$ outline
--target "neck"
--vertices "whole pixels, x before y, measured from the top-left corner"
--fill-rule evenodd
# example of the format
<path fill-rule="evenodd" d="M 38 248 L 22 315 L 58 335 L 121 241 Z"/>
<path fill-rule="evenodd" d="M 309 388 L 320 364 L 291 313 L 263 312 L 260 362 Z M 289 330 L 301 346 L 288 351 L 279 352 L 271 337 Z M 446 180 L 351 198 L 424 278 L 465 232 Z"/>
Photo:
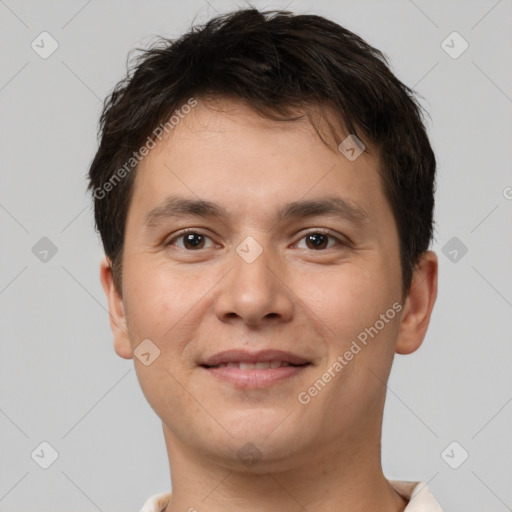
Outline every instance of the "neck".
<path fill-rule="evenodd" d="M 227 512 L 243 510 L 247 512 L 261 511 L 276 512 L 284 510 L 301 510 L 329 512 L 360 512 L 377 509 L 383 512 L 402 512 L 408 502 L 394 490 L 382 473 L 380 455 L 380 434 L 374 442 L 351 443 L 340 449 L 315 449 L 313 453 L 303 456 L 303 462 L 290 460 L 286 467 L 270 466 L 259 466 L 258 471 L 242 470 L 235 465 L 231 466 L 187 450 L 164 426 L 164 431 L 172 473 L 172 496 L 165 512 L 189 511 L 214 512 Z"/>

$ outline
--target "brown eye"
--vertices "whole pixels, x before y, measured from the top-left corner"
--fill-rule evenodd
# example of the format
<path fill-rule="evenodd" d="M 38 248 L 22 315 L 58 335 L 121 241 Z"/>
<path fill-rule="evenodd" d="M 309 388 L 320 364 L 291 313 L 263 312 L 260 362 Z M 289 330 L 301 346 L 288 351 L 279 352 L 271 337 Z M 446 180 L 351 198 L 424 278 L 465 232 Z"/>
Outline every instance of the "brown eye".
<path fill-rule="evenodd" d="M 209 237 L 199 232 L 188 230 L 190 231 L 182 232 L 171 239 L 166 245 L 175 245 L 186 250 L 192 251 L 205 248 L 205 244 L 207 239 L 209 240 Z M 182 241 L 181 245 L 175 244 L 176 241 Z"/>
<path fill-rule="evenodd" d="M 182 236 L 185 248 L 189 249 L 193 249 L 202 248 L 204 245 L 204 236 L 200 234 L 194 233 L 189 233 L 187 234 Z"/>
<path fill-rule="evenodd" d="M 335 237 L 329 234 L 319 231 L 311 232 L 302 237 L 301 240 L 305 240 L 305 244 L 307 249 L 319 251 L 330 248 L 337 244 L 342 246 L 345 245 L 342 241 Z M 334 244 L 329 245 L 329 241 L 330 239 L 334 241 Z"/>
<path fill-rule="evenodd" d="M 328 236 L 322 233 L 313 233 L 309 234 L 305 237 L 308 248 L 317 249 L 324 249 L 328 242 Z"/>

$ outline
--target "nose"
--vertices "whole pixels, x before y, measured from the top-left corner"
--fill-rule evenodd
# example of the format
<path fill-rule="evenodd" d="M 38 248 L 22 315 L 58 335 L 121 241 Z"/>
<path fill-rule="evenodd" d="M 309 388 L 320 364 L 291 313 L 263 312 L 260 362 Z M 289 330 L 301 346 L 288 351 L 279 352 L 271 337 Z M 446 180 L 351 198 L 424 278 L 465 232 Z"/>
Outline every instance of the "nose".
<path fill-rule="evenodd" d="M 215 305 L 215 313 L 221 321 L 228 322 L 236 319 L 252 326 L 261 326 L 272 323 L 288 322 L 292 318 L 294 309 L 293 294 L 290 288 L 284 271 L 277 259 L 270 254 L 268 250 L 264 250 L 254 261 L 246 260 L 235 251 L 232 258 L 232 269 L 219 284 Z"/>

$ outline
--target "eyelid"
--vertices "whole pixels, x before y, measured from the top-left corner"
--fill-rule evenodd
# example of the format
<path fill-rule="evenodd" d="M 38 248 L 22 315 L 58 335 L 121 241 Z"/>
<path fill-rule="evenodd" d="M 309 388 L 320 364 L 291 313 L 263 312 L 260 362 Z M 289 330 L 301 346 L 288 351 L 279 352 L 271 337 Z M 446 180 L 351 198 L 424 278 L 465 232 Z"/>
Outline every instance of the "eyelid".
<path fill-rule="evenodd" d="M 298 241 L 301 241 L 305 237 L 311 234 L 323 234 L 337 241 L 339 245 L 348 247 L 352 247 L 352 241 L 347 237 L 342 235 L 334 234 L 331 230 L 324 228 L 309 228 L 307 232 L 302 233 Z M 315 251 L 318 252 L 324 252 L 322 251 Z"/>
<path fill-rule="evenodd" d="M 294 245 L 301 241 L 302 239 L 311 234 L 316 234 L 318 233 L 323 234 L 337 241 L 338 245 L 352 247 L 352 242 L 345 236 L 339 236 L 335 234 L 331 231 L 325 228 L 309 228 L 308 231 L 302 233 Z M 213 241 L 211 237 L 202 230 L 198 228 L 186 228 L 172 235 L 172 238 L 164 242 L 164 246 L 173 245 L 174 241 L 181 238 L 187 234 L 190 233 L 201 235 Z M 326 250 L 321 251 L 315 251 L 318 252 L 322 252 Z M 196 251 L 188 251 L 191 252 L 198 252 Z"/>
<path fill-rule="evenodd" d="M 166 239 L 163 244 L 165 246 L 173 245 L 173 241 L 174 242 L 179 239 L 190 233 L 201 235 L 213 241 L 211 237 L 202 230 L 198 228 L 187 228 L 173 234 L 171 238 Z M 193 250 L 188 252 L 194 252 Z"/>

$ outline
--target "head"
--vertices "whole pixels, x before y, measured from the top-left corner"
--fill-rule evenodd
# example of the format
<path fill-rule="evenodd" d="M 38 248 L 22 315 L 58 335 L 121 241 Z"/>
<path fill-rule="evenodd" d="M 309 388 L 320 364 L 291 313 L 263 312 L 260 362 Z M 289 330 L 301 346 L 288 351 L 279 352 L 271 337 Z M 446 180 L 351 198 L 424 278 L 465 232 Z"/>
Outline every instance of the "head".
<path fill-rule="evenodd" d="M 319 16 L 249 9 L 216 18 L 175 41 L 164 39 L 141 55 L 106 100 L 100 123 L 101 141 L 89 173 L 96 222 L 106 254 L 100 273 L 108 299 L 116 353 L 129 359 L 143 340 L 158 357 L 148 366 L 136 359 L 137 373 L 145 396 L 163 421 L 166 438 L 217 460 L 237 462 L 237 450 L 249 441 L 259 448 L 268 464 L 284 465 L 318 451 L 319 443 L 351 440 L 354 447 L 371 433 L 382 414 L 386 382 L 395 353 L 409 354 L 422 344 L 436 295 L 437 259 L 429 249 L 433 231 L 435 159 L 422 120 L 421 108 L 412 91 L 392 74 L 382 53 L 351 32 Z M 241 360 L 248 355 L 259 360 L 290 359 L 275 380 L 268 371 L 224 369 L 225 359 Z M 290 448 L 290 437 L 298 441 Z"/>

